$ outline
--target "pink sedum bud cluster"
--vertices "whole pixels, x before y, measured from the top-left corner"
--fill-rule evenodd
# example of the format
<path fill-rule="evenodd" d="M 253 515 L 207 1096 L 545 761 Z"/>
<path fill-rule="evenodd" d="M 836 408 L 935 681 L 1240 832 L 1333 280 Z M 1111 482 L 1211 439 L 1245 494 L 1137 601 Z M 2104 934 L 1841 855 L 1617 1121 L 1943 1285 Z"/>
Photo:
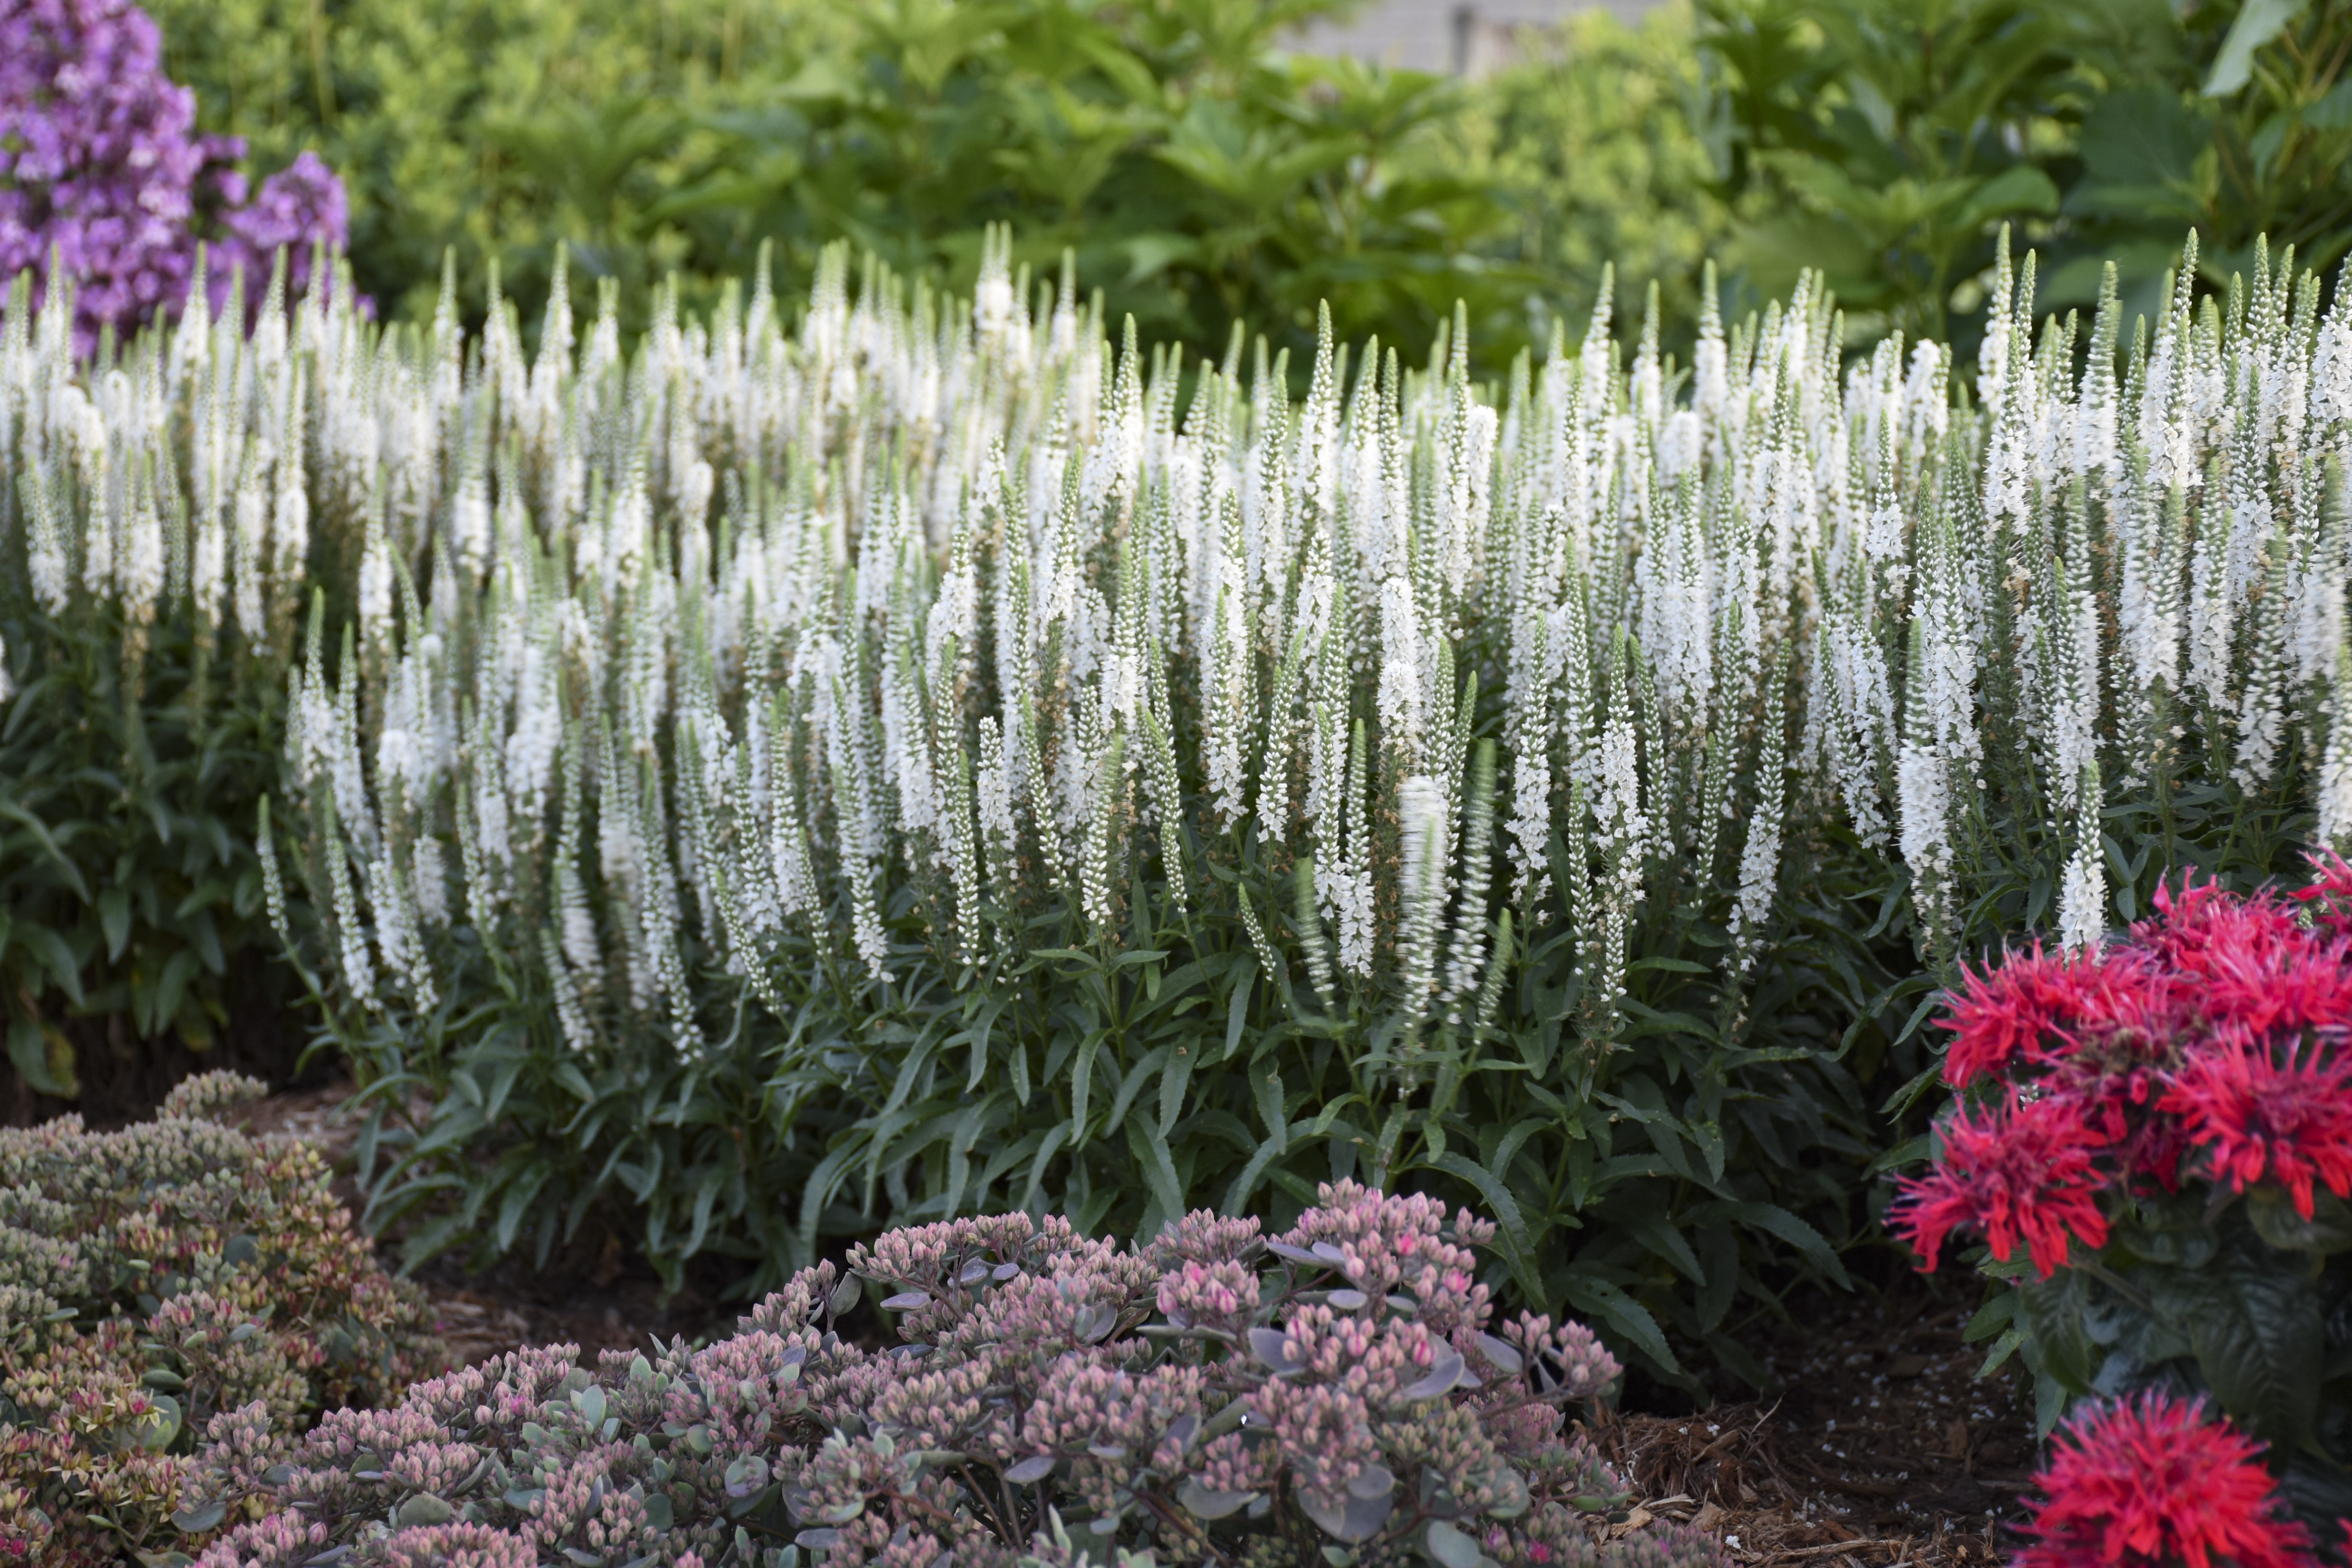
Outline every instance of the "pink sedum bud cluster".
<path fill-rule="evenodd" d="M 591 1370 L 569 1345 L 517 1353 L 415 1386 L 397 1409 L 335 1414 L 257 1468 L 268 1426 L 258 1408 L 219 1416 L 205 1459 L 209 1498 L 236 1521 L 201 1557 L 202 1568 L 297 1568 L 331 1550 L 343 1568 L 406 1568 L 426 1546 L 467 1565 L 745 1564 L 751 1568 L 1017 1568 L 1021 1565 L 1405 1563 L 1716 1568 L 1721 1556 L 1705 1537 L 1667 1526 L 1609 1542 L 1591 1524 L 1624 1493 L 1568 1415 L 1597 1399 L 1621 1369 L 1586 1329 L 1528 1314 L 1499 1324 L 1475 1264 L 1493 1227 L 1433 1202 L 1335 1183 L 1288 1233 L 1267 1239 L 1256 1221 L 1192 1214 L 1134 1250 L 1081 1236 L 1063 1219 L 1006 1215 L 906 1227 L 796 1277 L 715 1345 L 608 1353 Z M 896 1325 L 898 1343 L 875 1349 L 843 1338 L 838 1321 L 870 1292 Z"/>

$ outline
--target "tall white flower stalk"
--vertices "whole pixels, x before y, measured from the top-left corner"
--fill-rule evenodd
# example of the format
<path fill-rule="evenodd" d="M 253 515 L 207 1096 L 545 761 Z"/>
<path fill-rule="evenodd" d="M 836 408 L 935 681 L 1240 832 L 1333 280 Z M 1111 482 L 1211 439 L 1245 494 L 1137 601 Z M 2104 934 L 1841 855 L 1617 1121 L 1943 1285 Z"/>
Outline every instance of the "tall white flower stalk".
<path fill-rule="evenodd" d="M 0 326 L 0 501 L 26 602 L 54 616 L 101 606 L 135 647 L 161 617 L 189 616 L 219 647 L 277 658 L 290 691 L 287 776 L 345 990 L 379 1006 L 417 1008 L 450 980 L 454 934 L 548 995 L 561 1048 L 709 1050 L 731 986 L 786 1011 L 795 986 L 895 986 L 1019 963 L 1033 948 L 1223 942 L 1294 977 L 1302 1006 L 1405 1020 L 1404 1032 L 1476 1029 L 1530 944 L 1565 937 L 1584 982 L 1580 1027 L 1603 1043 L 1617 1033 L 1645 931 L 1675 920 L 1712 925 L 1731 990 L 1766 956 L 1792 870 L 1840 836 L 1905 875 L 1922 942 L 1949 958 L 1977 900 L 2032 863 L 2063 941 L 2087 944 L 2113 921 L 2100 815 L 2131 791 L 2199 785 L 2352 838 L 2342 463 L 2352 451 L 2352 317 L 2281 264 L 2221 310 L 2193 293 L 2193 251 L 2159 321 L 2128 342 L 2110 285 L 2088 332 L 2034 322 L 2032 258 L 1999 268 L 1972 401 L 1954 405 L 1949 349 L 1894 340 L 1846 365 L 1838 319 L 1812 280 L 1756 319 L 1702 320 L 1693 375 L 1674 369 L 1654 309 L 1626 355 L 1609 309 L 1496 386 L 1472 378 L 1466 318 L 1446 323 L 1427 365 L 1320 331 L 1295 405 L 1287 352 L 1244 340 L 1207 364 L 1112 333 L 1063 279 L 1032 288 L 994 234 L 969 308 L 829 252 L 796 329 L 762 279 L 696 320 L 665 295 L 642 343 L 625 344 L 610 289 L 583 331 L 559 289 L 531 355 L 497 289 L 483 337 L 368 322 L 345 288 L 242 321 L 201 311 L 100 363 L 74 361 L 57 290 L 37 313 L 20 285 Z M 352 635 L 294 649 L 317 569 L 331 564 Z"/>

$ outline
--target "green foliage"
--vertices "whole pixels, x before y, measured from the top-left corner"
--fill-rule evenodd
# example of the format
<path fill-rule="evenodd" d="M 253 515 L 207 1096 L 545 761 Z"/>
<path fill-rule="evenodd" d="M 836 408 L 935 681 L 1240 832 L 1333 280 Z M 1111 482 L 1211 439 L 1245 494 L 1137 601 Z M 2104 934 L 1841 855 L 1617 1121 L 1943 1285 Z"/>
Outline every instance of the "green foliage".
<path fill-rule="evenodd" d="M 2178 1194 L 2147 1194 L 2128 1202 L 2104 1246 L 2079 1264 L 2042 1280 L 2023 1258 L 1981 1266 L 1998 1284 L 1967 1330 L 1970 1341 L 1994 1340 L 1990 1365 L 2016 1353 L 2035 1377 L 2042 1426 L 2046 1433 L 2076 1398 L 2118 1394 L 2154 1382 L 2209 1390 L 2221 1410 L 2274 1451 L 2287 1493 L 2304 1516 L 2326 1522 L 2352 1510 L 2352 1398 L 2347 1398 L 2344 1370 L 2352 1361 L 2347 1308 L 2352 1308 L 2352 1205 L 2322 1191 L 2312 1220 L 2302 1219 L 2284 1193 L 2261 1188 L 2238 1200 L 2194 1186 Z"/>
<path fill-rule="evenodd" d="M 202 1053 L 228 1021 L 229 969 L 268 947 L 251 832 L 256 805 L 276 777 L 284 691 L 282 665 L 200 630 L 185 609 L 144 625 L 120 604 L 77 592 L 58 614 L 37 602 L 25 566 L 32 528 L 7 526 L 31 511 L 30 492 L 17 508 L 0 505 L 0 690 L 16 689 L 0 707 L 0 1019 L 14 1070 L 35 1091 L 70 1098 L 79 1092 L 73 1020 L 119 1016 L 142 1042 L 169 1036 Z M 265 1005 L 291 1006 L 296 993 L 275 968 L 254 987 Z"/>
<path fill-rule="evenodd" d="M 1783 289 L 1801 268 L 1821 268 L 1864 340 L 1896 329 L 1915 337 L 1959 335 L 1984 298 L 1997 229 L 2011 224 L 2047 257 L 2041 298 L 2054 310 L 2095 303 L 2105 262 L 2117 263 L 2127 313 L 2157 317 L 2182 230 L 2200 231 L 2206 283 L 2218 289 L 2250 264 L 2258 236 L 2324 269 L 2352 244 L 2352 82 L 2339 82 L 2352 6 L 2224 0 L 2179 8 L 2153 0 L 2077 0 L 2052 6 L 1999 0 L 1706 0 L 1700 40 L 1718 89 L 1701 123 L 1727 196 L 1767 197 L 1728 254 L 1764 293 Z"/>
<path fill-rule="evenodd" d="M 216 1415 L 247 1406 L 282 1427 L 297 1427 L 322 1407 L 385 1401 L 439 1360 L 421 1293 L 380 1271 L 312 1148 L 289 1141 L 254 1142 L 227 1126 L 239 1106 L 264 1092 L 259 1082 L 215 1073 L 184 1082 L 153 1121 L 112 1133 L 87 1134 L 70 1116 L 30 1131 L 0 1131 L 0 1527 L 34 1563 L 104 1565 L 160 1551 L 218 1523 L 177 1514 L 200 1437 Z"/>
<path fill-rule="evenodd" d="M 1732 1336 L 1792 1276 L 1838 1279 L 1870 1144 L 1865 1076 L 1916 1068 L 1885 1024 L 1902 935 L 1822 789 L 1790 782 L 1808 731 L 1790 645 L 1743 651 L 1741 608 L 1658 627 L 1659 647 L 1723 663 L 1705 684 L 1668 686 L 1610 606 L 1632 603 L 1632 552 L 1591 556 L 1597 586 L 1544 573 L 1577 549 L 1528 450 L 1572 416 L 1595 442 L 1616 407 L 1658 440 L 1693 416 L 1639 400 L 1659 363 L 1616 370 L 1603 332 L 1491 409 L 1468 378 L 1466 348 L 1413 374 L 1368 354 L 1351 392 L 1327 338 L 1300 412 L 1270 363 L 1254 384 L 1124 348 L 1049 295 L 1030 317 L 996 254 L 979 285 L 993 313 L 939 309 L 874 269 L 853 305 L 838 262 L 792 338 L 764 292 L 640 351 L 743 356 L 745 385 L 813 389 L 840 417 L 756 403 L 751 428 L 681 391 L 721 363 L 655 381 L 555 315 L 528 374 L 508 321 L 484 347 L 478 382 L 431 381 L 455 345 L 357 325 L 337 397 L 438 384 L 447 428 L 480 429 L 404 566 L 412 584 L 329 655 L 319 635 L 300 675 L 279 826 L 317 928 L 289 926 L 292 948 L 379 1115 L 362 1152 L 373 1225 L 402 1224 L 413 1252 L 549 1253 L 590 1223 L 623 1229 L 667 1273 L 712 1254 L 753 1290 L 884 1221 L 1015 1206 L 1141 1236 L 1195 1205 L 1298 1205 L 1335 1175 L 1442 1193 L 1496 1213 L 1508 1286 L 1527 1301 L 1570 1302 L 1662 1376 L 1686 1377 L 1675 1332 L 1762 1381 Z M 1738 563 L 1760 546 L 1699 506 L 1696 474 L 1681 483 L 1675 550 Z M 1388 505 L 1463 548 L 1369 553 L 1346 530 Z M 1183 475 L 1269 475 L 1248 503 L 1283 552 L 1237 595 L 1249 549 L 1241 494 Z M 1775 353 L 1820 375 L 1824 314 L 1790 314 Z M 581 423 L 558 427 L 490 390 L 524 375 Z M 1427 680 L 1418 725 L 1352 673 L 1360 658 L 1386 691 Z M 966 401 L 946 418 L 911 371 L 928 362 Z M 1317 443 L 1352 453 L 1343 482 L 1313 477 Z M 1140 683 L 1122 717 L 1102 684 L 1123 664 Z M 571 446 L 586 427 L 622 433 L 599 451 Z M 856 517 L 855 569 L 832 541 Z M 574 500 L 542 484 L 586 469 Z"/>
<path fill-rule="evenodd" d="M 621 0 L 151 0 L 171 77 L 195 93 L 201 128 L 247 137 L 258 165 L 272 166 L 307 146 L 319 152 L 342 177 L 351 201 L 351 259 L 360 285 L 388 313 L 429 317 L 444 252 L 453 247 L 467 259 L 476 312 L 482 308 L 480 259 L 494 251 L 505 263 L 510 286 L 543 293 L 557 243 L 570 240 L 576 259 L 644 286 L 672 268 L 692 268 L 699 243 L 664 206 L 666 195 L 703 168 L 715 139 L 696 119 L 749 110 L 841 34 L 833 6 L 773 0 L 646 5 Z"/>
<path fill-rule="evenodd" d="M 1640 321 L 1647 288 L 1658 285 L 1664 321 L 1687 324 L 1699 317 L 1702 265 L 1722 254 L 1734 225 L 1698 122 L 1707 86 L 1695 42 L 1696 20 L 1688 0 L 1665 0 L 1631 27 L 1604 7 L 1586 9 L 1465 92 L 1450 137 L 1496 185 L 1517 221 L 1517 237 L 1507 253 L 1539 272 L 1550 309 L 1573 320 L 1588 317 L 1606 270 L 1614 268 L 1616 320 L 1630 325 Z"/>
<path fill-rule="evenodd" d="M 1134 856 L 1126 929 L 1106 944 L 1078 910 L 1056 898 L 1025 915 L 1027 952 L 980 963 L 942 955 L 923 910 L 903 896 L 890 921 L 889 983 L 877 983 L 835 945 L 792 933 L 765 949 L 776 1016 L 698 944 L 686 949 L 713 1050 L 684 1060 L 667 1047 L 582 1054 L 562 1046 L 546 974 L 458 930 L 431 951 L 442 995 L 431 1012 L 340 1013 L 335 1039 L 370 1079 L 371 1226 L 397 1226 L 411 1262 L 453 1248 L 478 1264 L 517 1249 L 541 1259 L 586 1225 L 615 1227 L 672 1277 L 697 1255 L 726 1259 L 739 1292 L 766 1289 L 830 1240 L 906 1221 L 1009 1206 L 1069 1216 L 1086 1230 L 1136 1235 L 1193 1205 L 1296 1216 L 1323 1181 L 1350 1177 L 1489 1206 L 1500 1218 L 1498 1287 L 1521 1302 L 1566 1303 L 1652 1374 L 1691 1384 L 1690 1346 L 1759 1388 L 1770 1380 L 1740 1342 L 1790 1277 L 1843 1284 L 1840 1253 L 1863 1236 L 1862 1182 L 1879 1139 L 1870 1100 L 1921 1068 L 1921 1043 L 1892 1051 L 1899 960 L 1856 889 L 1823 887 L 1791 900 L 1788 931 L 1740 985 L 1722 976 L 1732 885 L 1657 861 L 1615 1043 L 1595 1037 L 1595 1005 L 1558 910 L 1495 961 L 1509 969 L 1487 1026 L 1418 1037 L 1384 987 L 1340 983 L 1327 1005 L 1297 968 L 1315 936 L 1280 908 L 1293 880 L 1187 826 L 1184 856 L 1213 879 L 1180 911 L 1150 860 Z M 1246 931 L 1248 902 L 1286 962 L 1269 976 Z M 413 1126 L 404 1117 L 413 1094 L 431 1110 Z"/>
<path fill-rule="evenodd" d="M 205 127 L 247 133 L 265 158 L 316 145 L 352 191 L 352 257 L 361 285 L 392 309 L 422 320 L 445 247 L 457 250 L 478 321 L 487 258 L 500 262 L 508 292 L 541 300 L 562 242 L 581 273 L 620 280 L 632 331 L 665 275 L 677 272 L 687 303 L 703 309 L 772 242 L 782 284 L 804 287 L 825 243 L 845 238 L 910 277 L 970 277 L 989 223 L 1014 224 L 1024 262 L 1045 269 L 1073 249 L 1080 288 L 1105 289 L 1112 320 L 1131 312 L 1149 338 L 1219 351 L 1234 322 L 1309 344 L 1318 301 L 1328 301 L 1342 332 L 1423 349 L 1457 299 L 1467 299 L 1498 367 L 1527 333 L 1544 275 L 1504 252 L 1513 218 L 1500 190 L 1447 154 L 1456 90 L 1440 79 L 1272 53 L 1286 28 L 1324 8 L 1326 0 L 1160 0 L 1139 6 L 1047 0 L 898 0 L 877 5 L 555 5 L 541 0 L 368 0 L 323 11 L 315 0 L 159 0 L 171 70 L 197 91 Z"/>
<path fill-rule="evenodd" d="M 2352 1163 L 2344 1155 L 2352 1119 L 2342 1026 L 2352 985 L 2352 865 L 2315 856 L 2291 898 L 2273 888 L 2242 897 L 2207 881 L 2177 884 L 2123 944 L 2063 956 L 2021 952 L 1969 980 L 1951 999 L 1946 1078 L 1958 1092 L 1954 1116 L 1940 1127 L 1934 1168 L 1907 1183 L 1896 1225 L 1933 1261 L 1956 1226 L 1987 1233 L 1973 1259 L 1990 1285 L 1968 1337 L 1998 1340 L 1987 1369 L 2018 1354 L 2033 1373 L 2045 1433 L 2074 1400 L 2154 1384 L 2209 1392 L 2222 1412 L 2266 1444 L 2298 1507 L 2315 1526 L 2344 1517 L 2352 1500 Z"/>

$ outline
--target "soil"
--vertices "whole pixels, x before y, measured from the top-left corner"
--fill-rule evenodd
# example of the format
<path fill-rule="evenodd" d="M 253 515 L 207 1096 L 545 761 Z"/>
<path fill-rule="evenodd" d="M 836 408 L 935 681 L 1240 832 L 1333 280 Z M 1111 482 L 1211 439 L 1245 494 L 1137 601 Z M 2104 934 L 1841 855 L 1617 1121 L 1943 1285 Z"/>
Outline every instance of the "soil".
<path fill-rule="evenodd" d="M 2029 1388 L 2014 1364 L 1979 1379 L 1986 1347 L 1961 1340 L 1969 1305 L 1906 1270 L 1890 1268 L 1886 1280 L 1792 1303 L 1788 1323 L 1762 1337 L 1761 1361 L 1781 1385 L 1774 1399 L 1667 1409 L 1671 1395 L 1640 1390 L 1593 1435 L 1631 1483 L 1637 1501 L 1607 1525 L 1617 1535 L 1639 1531 L 1661 1518 L 1693 1524 L 1719 1537 L 1735 1562 L 1769 1568 L 1975 1568 L 2006 1561 L 2019 1543 L 2016 1529 L 2036 1458 Z M 740 1310 L 691 1285 L 665 1301 L 658 1279 L 611 1248 L 597 1256 L 558 1258 L 545 1270 L 519 1259 L 472 1276 L 451 1259 L 435 1260 L 414 1276 L 434 1301 L 453 1361 L 461 1365 L 529 1343 L 573 1342 L 584 1353 L 725 1331 Z M 355 1129 L 342 1108 L 351 1086 L 342 1083 L 273 1096 L 253 1110 L 250 1130 L 310 1138 L 346 1172 Z"/>
<path fill-rule="evenodd" d="M 332 1063 L 319 1063 L 300 1071 L 300 1058 L 310 1038 L 299 1012 L 287 1004 L 288 977 L 277 964 L 232 963 L 220 984 L 224 1022 L 199 1049 L 172 1028 L 153 1038 L 141 1038 L 121 1013 L 63 1018 L 58 1025 L 72 1047 L 80 1094 L 73 1100 L 40 1093 L 26 1084 L 5 1056 L 0 1054 L 0 1126 L 30 1126 L 67 1112 L 79 1113 L 93 1130 L 110 1131 L 150 1117 L 173 1085 L 193 1073 L 226 1069 L 257 1077 L 279 1090 L 320 1089 L 336 1077 Z"/>
<path fill-rule="evenodd" d="M 1722 1403 L 1691 1414 L 1622 1412 L 1598 1436 L 1643 1500 L 1620 1529 L 1638 1526 L 1643 1515 L 1669 1517 L 1718 1533 L 1736 1560 L 1766 1565 L 1817 1562 L 1843 1568 L 1936 1567 L 2007 1561 L 2035 1458 L 2029 1388 L 2013 1365 L 1980 1381 L 1986 1346 L 1962 1342 L 1967 1309 L 1911 1277 L 1799 1302 L 1761 1358 L 1782 1387 L 1769 1403 Z"/>

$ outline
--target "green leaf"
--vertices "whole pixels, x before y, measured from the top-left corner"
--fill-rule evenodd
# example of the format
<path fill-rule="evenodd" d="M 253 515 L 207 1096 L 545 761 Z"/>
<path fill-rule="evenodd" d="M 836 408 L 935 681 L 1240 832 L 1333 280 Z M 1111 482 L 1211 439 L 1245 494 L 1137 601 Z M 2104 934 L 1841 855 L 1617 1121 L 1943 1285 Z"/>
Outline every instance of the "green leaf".
<path fill-rule="evenodd" d="M 2273 1247 L 2327 1256 L 2352 1248 L 2352 1205 L 2323 1189 L 2315 1189 L 2313 1217 L 2306 1221 L 2295 1209 L 2289 1194 L 2272 1187 L 2257 1186 L 2247 1194 L 2246 1213 L 2256 1233 Z"/>
<path fill-rule="evenodd" d="M 2057 212 L 2061 199 L 2059 190 L 2045 172 L 2030 164 L 2019 163 L 1979 185 L 1959 207 L 1954 220 L 1961 226 L 1973 228 L 2007 217 L 2030 214 L 2043 215 Z"/>
<path fill-rule="evenodd" d="M 1147 1120 L 1136 1117 L 1124 1122 L 1126 1141 L 1161 1213 L 1163 1222 L 1176 1220 L 1186 1212 L 1184 1195 L 1164 1132 Z"/>
<path fill-rule="evenodd" d="M 1186 1095 L 1194 1069 L 1198 1043 L 1176 1046 L 1174 1056 L 1160 1077 L 1159 1131 L 1163 1138 L 1171 1132 L 1185 1110 Z"/>
<path fill-rule="evenodd" d="M 1228 1187 L 1221 1211 L 1228 1215 L 1248 1213 L 1251 1199 L 1268 1167 L 1283 1152 L 1286 1140 L 1271 1134 L 1257 1145 L 1242 1170 Z"/>
<path fill-rule="evenodd" d="M 2314 1372 L 2324 1357 L 2326 1335 L 2318 1299 L 2292 1254 L 2284 1258 L 2244 1246 L 2225 1247 L 2213 1264 L 2196 1272 L 2167 1270 L 2155 1298 L 2159 1310 L 2185 1331 L 2201 1372 L 2226 1414 L 2284 1452 L 2300 1448 L 2315 1428 L 2320 1390 Z"/>
<path fill-rule="evenodd" d="M 1244 956 L 1237 964 L 1235 977 L 1229 994 L 1227 1025 L 1223 1059 L 1230 1060 L 1237 1051 L 1245 1026 L 1249 997 L 1257 971 L 1256 957 L 1252 953 Z"/>
<path fill-rule="evenodd" d="M 1589 1319 L 1596 1320 L 1641 1352 L 1669 1375 L 1678 1375 L 1682 1369 L 1651 1313 L 1614 1283 L 1591 1275 L 1570 1274 L 1565 1290 L 1571 1307 Z"/>
<path fill-rule="evenodd" d="M 151 1452 L 161 1453 L 168 1449 L 179 1433 L 183 1421 L 182 1405 L 173 1395 L 160 1392 L 150 1395 L 152 1409 L 138 1428 L 137 1437 L 141 1447 Z"/>
<path fill-rule="evenodd" d="M 99 900 L 101 925 L 107 943 L 109 963 L 119 960 L 128 942 L 131 930 L 131 912 L 129 894 L 120 887 L 110 887 L 100 893 Z"/>
<path fill-rule="evenodd" d="M 62 990 L 75 1005 L 81 1005 L 85 999 L 80 981 L 79 965 L 62 936 L 57 931 L 46 926 L 19 921 L 13 930 L 14 940 L 21 946 L 32 949 L 49 979 Z"/>
<path fill-rule="evenodd" d="M 218 1499 L 181 1508 L 170 1516 L 173 1527 L 187 1534 L 200 1534 L 217 1528 L 226 1517 L 226 1503 Z"/>
<path fill-rule="evenodd" d="M 2072 1394 L 2088 1393 L 2104 1359 L 2101 1344 L 2114 1336 L 2103 1321 L 2107 1315 L 2095 1297 L 2096 1286 L 2083 1270 L 2062 1269 L 2048 1279 L 2024 1279 L 2018 1284 L 2019 1317 L 2040 1352 L 2041 1364 L 2037 1370 Z"/>
<path fill-rule="evenodd" d="M 78 1098 L 74 1050 L 62 1034 L 46 1030 L 35 1020 L 18 1019 L 10 1026 L 7 1044 L 10 1061 L 26 1084 L 37 1092 L 67 1099 Z"/>
<path fill-rule="evenodd" d="M 2224 37 L 2202 91 L 2208 98 L 2231 96 L 2244 87 L 2252 74 L 2253 56 L 2308 9 L 2309 0 L 2246 0 Z"/>
<path fill-rule="evenodd" d="M 1074 1130 L 1074 1144 L 1083 1144 L 1087 1135 L 1088 1103 L 1094 1058 L 1101 1039 L 1098 1035 L 1090 1034 L 1079 1043 L 1071 1069 L 1070 1123 Z"/>
<path fill-rule="evenodd" d="M 62 874 L 76 898 L 86 904 L 89 899 L 89 889 L 80 870 L 64 852 L 47 826 L 21 806 L 8 800 L 0 799 L 0 818 L 16 822 L 26 830 L 48 861 Z"/>
<path fill-rule="evenodd" d="M 1444 1568 L 1479 1568 L 1486 1560 L 1484 1553 L 1471 1537 L 1454 1525 L 1443 1520 L 1431 1521 L 1425 1534 L 1425 1544 L 1431 1558 Z"/>

